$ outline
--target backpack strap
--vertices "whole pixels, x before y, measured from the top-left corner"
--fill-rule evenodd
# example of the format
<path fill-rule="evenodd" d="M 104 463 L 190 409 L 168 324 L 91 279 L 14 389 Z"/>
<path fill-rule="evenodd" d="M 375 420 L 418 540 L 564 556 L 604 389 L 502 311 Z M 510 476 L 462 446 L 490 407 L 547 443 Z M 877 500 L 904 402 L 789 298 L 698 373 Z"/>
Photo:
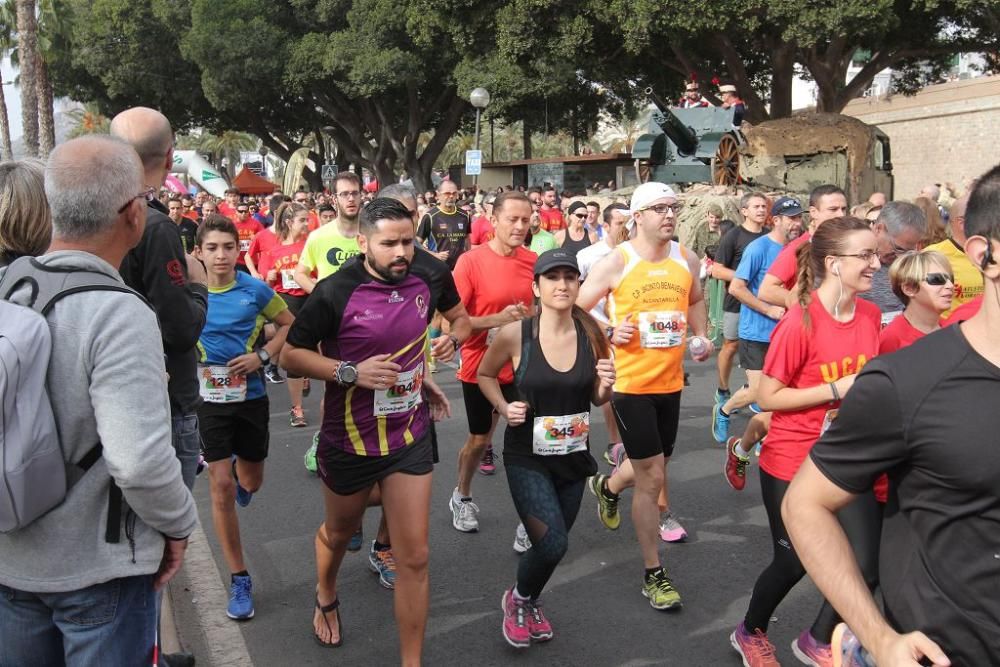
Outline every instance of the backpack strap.
<path fill-rule="evenodd" d="M 106 543 L 120 543 L 121 531 L 122 499 L 122 492 L 113 479 L 109 491 L 109 501 L 105 539 Z M 103 451 L 102 443 L 98 443 L 86 453 L 87 454 L 75 465 L 86 472 L 101 458 Z"/>

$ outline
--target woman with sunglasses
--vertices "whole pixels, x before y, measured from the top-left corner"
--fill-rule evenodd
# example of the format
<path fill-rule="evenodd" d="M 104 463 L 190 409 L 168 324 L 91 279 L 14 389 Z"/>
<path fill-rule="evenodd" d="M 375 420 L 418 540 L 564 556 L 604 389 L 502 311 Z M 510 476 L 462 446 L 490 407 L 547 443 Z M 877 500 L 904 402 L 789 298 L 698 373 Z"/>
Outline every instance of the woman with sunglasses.
<path fill-rule="evenodd" d="M 586 227 L 585 223 L 588 217 L 588 211 L 586 205 L 580 201 L 570 204 L 568 211 L 568 225 L 565 229 L 554 232 L 556 245 L 576 254 L 581 250 L 597 242 L 597 235 Z"/>
<path fill-rule="evenodd" d="M 879 354 L 887 354 L 907 346 L 941 327 L 941 316 L 950 309 L 954 293 L 954 280 L 950 263 L 945 255 L 937 251 L 926 250 L 903 255 L 894 262 L 890 270 L 890 280 L 893 291 L 905 306 L 902 315 L 894 319 L 880 334 Z"/>
<path fill-rule="evenodd" d="M 537 315 L 503 326 L 488 349 L 478 371 L 479 389 L 507 422 L 503 455 L 512 499 L 532 544 L 519 561 L 516 583 L 502 594 L 503 634 L 508 644 L 520 648 L 553 638 L 553 628 L 542 612 L 539 596 L 568 549 L 568 534 L 578 514 L 586 480 L 597 471 L 597 464 L 589 450 L 590 406 L 609 402 L 616 374 L 608 342 L 596 321 L 575 304 L 580 287 L 579 270 L 574 254 L 559 247 L 540 254 L 535 264 L 532 288 L 540 307 Z M 513 364 L 518 401 L 506 402 L 496 377 L 505 365 Z"/>
<path fill-rule="evenodd" d="M 799 302 L 790 308 L 773 332 L 759 388 L 758 401 L 762 409 L 773 411 L 771 427 L 760 456 L 760 487 L 773 538 L 773 560 L 757 578 L 745 618 L 731 636 L 731 643 L 748 667 L 767 667 L 778 664 L 773 644 L 767 638 L 768 623 L 779 603 L 806 573 L 785 530 L 780 507 L 790 482 L 815 442 L 836 416 L 840 400 L 853 384 L 856 375 L 877 352 L 880 323 L 879 307 L 856 296 L 871 288 L 873 274 L 880 268 L 875 235 L 865 220 L 845 216 L 825 222 L 797 252 Z M 873 494 L 867 494 L 843 510 L 839 518 L 855 549 L 866 577 L 875 581 L 881 515 Z M 826 666 L 833 663 L 829 644 L 839 617 L 826 602 L 810 630 L 804 630 L 792 644 L 793 653 L 805 664 Z"/>

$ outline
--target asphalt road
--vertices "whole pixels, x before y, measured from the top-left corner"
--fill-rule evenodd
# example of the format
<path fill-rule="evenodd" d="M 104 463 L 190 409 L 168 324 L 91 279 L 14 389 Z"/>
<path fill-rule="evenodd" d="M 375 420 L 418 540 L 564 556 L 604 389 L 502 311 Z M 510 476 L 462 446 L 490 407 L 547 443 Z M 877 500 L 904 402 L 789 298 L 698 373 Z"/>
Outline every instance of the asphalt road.
<path fill-rule="evenodd" d="M 723 448 L 710 437 L 709 423 L 715 373 L 714 361 L 689 365 L 693 385 L 684 391 L 677 448 L 670 470 L 672 509 L 690 534 L 687 543 L 663 545 L 664 561 L 683 599 L 684 609 L 670 613 L 654 611 L 640 593 L 642 565 L 631 521 L 629 499 L 622 503 L 623 521 L 619 531 L 608 531 L 598 521 L 595 499 L 586 492 L 580 516 L 571 534 L 570 550 L 542 596 L 556 635 L 552 641 L 520 651 L 509 647 L 501 635 L 500 595 L 514 580 L 518 557 L 511 549 L 516 521 L 501 462 L 494 477 L 476 477 L 472 491 L 481 510 L 479 534 L 463 534 L 453 530 L 447 500 L 456 482 L 455 463 L 467 431 L 460 387 L 447 367 L 435 376 L 452 401 L 453 418 L 438 425 L 442 461 L 434 473 L 430 543 L 431 608 L 424 653 L 426 665 L 739 665 L 741 661 L 729 645 L 729 633 L 743 617 L 755 577 L 770 560 L 771 545 L 754 464 L 745 492 L 732 492 L 722 476 Z M 311 624 L 315 581 L 313 535 L 322 517 L 321 482 L 301 464 L 314 428 L 291 429 L 287 420 L 288 396 L 284 386 L 271 385 L 271 445 L 263 488 L 239 515 L 244 545 L 255 588 L 256 618 L 239 625 L 253 663 L 258 666 L 340 664 L 390 665 L 398 663 L 398 642 L 392 610 L 392 593 L 382 588 L 368 567 L 366 551 L 346 556 L 340 577 L 344 646 L 327 650 L 314 643 Z M 778 609 L 769 633 L 784 664 L 797 664 L 789 645 L 818 612 L 820 597 L 808 579 L 799 585 Z M 180 638 L 197 655 L 204 655 L 210 638 L 182 594 L 177 602 Z M 212 532 L 207 479 L 199 479 L 194 491 L 219 571 L 187 572 L 189 578 L 223 577 L 228 591 L 228 574 Z M 607 438 L 599 408 L 592 413 L 594 455 L 603 451 Z M 307 416 L 316 423 L 320 390 L 306 400 Z M 379 512 L 370 510 L 365 521 L 366 540 L 374 536 Z M 745 414 L 734 418 L 733 431 L 744 427 Z"/>

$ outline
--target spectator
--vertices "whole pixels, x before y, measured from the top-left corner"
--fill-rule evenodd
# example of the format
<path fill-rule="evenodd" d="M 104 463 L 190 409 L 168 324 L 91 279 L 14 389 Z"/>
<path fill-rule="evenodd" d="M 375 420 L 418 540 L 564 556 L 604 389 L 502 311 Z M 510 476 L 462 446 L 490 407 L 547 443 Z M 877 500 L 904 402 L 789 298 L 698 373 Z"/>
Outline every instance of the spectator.
<path fill-rule="evenodd" d="M 718 86 L 723 108 L 728 109 L 734 109 L 733 121 L 732 122 L 733 126 L 738 129 L 741 125 L 746 112 L 745 104 L 738 95 L 736 86 L 729 84 Z"/>
<path fill-rule="evenodd" d="M 945 227 L 939 207 L 935 202 L 926 197 L 919 197 L 913 201 L 924 213 L 927 221 L 927 230 L 921 242 L 922 246 L 930 245 L 939 243 L 948 239 L 948 235 Z"/>
<path fill-rule="evenodd" d="M 197 525 L 197 512 L 172 449 L 163 350 L 154 313 L 136 295 L 127 293 L 123 291 L 85 291 L 65 296 L 47 319 L 53 338 L 47 386 L 69 475 L 66 501 L 21 530 L 0 535 L 0 644 L 5 665 L 79 664 L 136 665 L 152 663 L 158 611 L 156 594 L 179 569 L 190 533 Z M 96 134 L 62 143 L 51 153 L 45 174 L 45 190 L 52 209 L 54 236 L 49 252 L 37 261 L 60 271 L 91 271 L 119 281 L 115 268 L 141 239 L 146 219 L 142 163 L 127 143 Z M 117 488 L 126 507 L 117 523 L 109 522 L 112 490 Z M 84 472 L 76 466 L 101 441 L 101 458 Z M 14 293 L 14 301 L 28 297 L 24 290 Z"/>
<path fill-rule="evenodd" d="M 52 228 L 50 210 L 44 195 L 43 182 L 43 166 L 40 161 L 29 159 L 0 163 L 0 267 L 6 266 L 20 256 L 38 256 L 46 250 L 51 242 Z"/>

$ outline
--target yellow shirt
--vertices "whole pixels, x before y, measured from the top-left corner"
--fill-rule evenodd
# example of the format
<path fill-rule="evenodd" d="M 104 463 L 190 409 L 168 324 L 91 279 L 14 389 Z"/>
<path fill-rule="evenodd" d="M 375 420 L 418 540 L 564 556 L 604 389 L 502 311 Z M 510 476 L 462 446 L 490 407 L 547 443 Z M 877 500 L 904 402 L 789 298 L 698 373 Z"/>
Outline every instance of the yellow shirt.
<path fill-rule="evenodd" d="M 692 279 L 687 260 L 679 244 L 672 241 L 667 258 L 659 262 L 648 262 L 639 256 L 630 241 L 620 245 L 613 252 L 622 252 L 626 264 L 619 285 L 609 294 L 607 304 L 610 321 L 616 327 L 629 315 L 638 329 L 628 345 L 615 346 L 615 361 L 617 376 L 613 391 L 629 394 L 665 394 L 680 391 L 683 387 L 683 357 L 686 344 L 687 318 Z"/>
<path fill-rule="evenodd" d="M 316 279 L 320 280 L 338 271 L 347 260 L 361 253 L 356 238 L 347 238 L 340 233 L 336 222 L 331 222 L 311 232 L 307 238 L 300 262 L 311 272 L 316 274 Z"/>
<path fill-rule="evenodd" d="M 983 276 L 980 270 L 968 259 L 963 250 L 958 247 L 954 241 L 949 239 L 927 247 L 926 250 L 934 250 L 943 254 L 948 258 L 954 277 L 955 290 L 951 308 L 943 314 L 941 318 L 946 318 L 958 307 L 984 293 L 984 287 Z"/>

